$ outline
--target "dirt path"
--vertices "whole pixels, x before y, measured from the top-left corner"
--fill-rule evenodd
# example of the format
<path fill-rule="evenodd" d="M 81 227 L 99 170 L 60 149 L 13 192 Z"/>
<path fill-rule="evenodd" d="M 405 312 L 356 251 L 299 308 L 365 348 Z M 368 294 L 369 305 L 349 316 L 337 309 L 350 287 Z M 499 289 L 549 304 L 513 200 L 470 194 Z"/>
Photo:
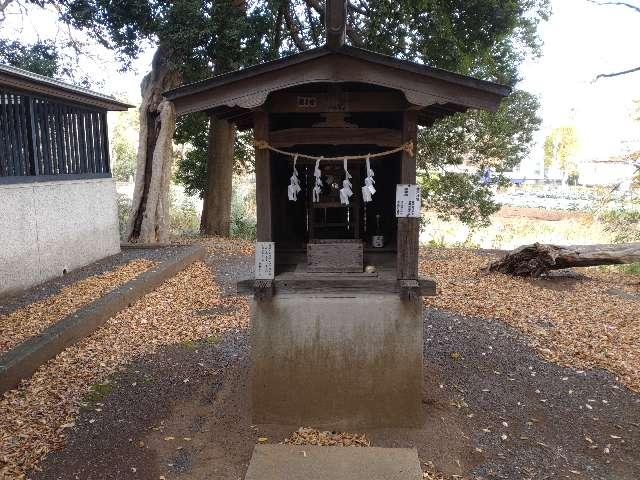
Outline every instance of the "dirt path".
<path fill-rule="evenodd" d="M 528 346 L 529 339 L 501 322 L 466 317 L 432 309 L 425 313 L 425 427 L 418 430 L 375 430 L 365 432 L 374 446 L 416 446 L 422 462 L 430 461 L 447 474 L 486 479 L 640 479 L 640 397 L 619 384 L 612 375 L 600 370 L 578 371 L 547 362 Z M 49 455 L 31 479 L 242 479 L 257 437 L 267 437 L 269 442 L 280 442 L 299 426 L 251 426 L 248 405 L 248 338 L 245 329 L 222 337 L 166 347 L 129 365 L 125 372 L 112 378 L 112 390 L 94 398 L 69 432 L 65 448 Z M 215 265 L 219 282 L 228 294 L 234 277 L 251 269 L 247 257 L 229 255 Z"/>

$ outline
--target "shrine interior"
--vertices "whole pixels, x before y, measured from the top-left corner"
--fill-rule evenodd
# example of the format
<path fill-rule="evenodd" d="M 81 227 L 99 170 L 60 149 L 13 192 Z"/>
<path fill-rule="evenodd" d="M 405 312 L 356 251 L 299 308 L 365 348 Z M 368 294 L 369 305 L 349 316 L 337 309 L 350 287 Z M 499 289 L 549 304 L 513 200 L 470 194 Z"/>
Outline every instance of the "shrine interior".
<path fill-rule="evenodd" d="M 370 202 L 363 202 L 361 189 L 366 173 L 365 159 L 352 159 L 347 162 L 354 193 L 347 206 L 341 203 L 339 191 L 345 178 L 343 160 L 322 160 L 319 166 L 322 173 L 323 188 L 318 202 L 312 200 L 315 160 L 303 158 L 297 159 L 296 166 L 302 190 L 295 201 L 288 200 L 287 191 L 294 166 L 292 156 L 271 152 L 273 239 L 276 245 L 276 274 L 298 270 L 307 262 L 307 243 L 319 240 L 362 240 L 364 252 L 364 264 L 395 273 L 397 219 L 394 212 L 396 184 L 400 183 L 400 153 L 370 159 L 370 165 L 375 173 L 375 193 Z M 283 91 L 296 96 L 295 112 L 280 112 L 284 108 L 281 104 L 275 108 L 278 112 L 269 114 L 269 142 L 287 151 L 318 157 L 334 157 L 375 154 L 399 145 L 402 126 L 402 111 L 350 111 L 349 97 L 356 92 L 393 92 L 398 95 L 398 109 L 404 104 L 401 93 L 366 84 L 329 85 L 315 84 Z M 347 142 L 352 131 L 354 143 L 312 143 L 314 138 L 298 138 L 301 129 L 344 129 Z M 396 133 L 393 138 L 383 135 L 366 139 L 356 134 L 359 129 L 373 129 L 377 132 Z M 318 105 L 315 101 L 319 95 L 328 95 L 334 104 Z M 373 235 L 383 239 L 374 248 Z M 269 105 L 273 105 L 279 99 L 270 97 Z M 310 113 L 302 113 L 308 103 Z M 362 108 L 373 109 L 373 103 Z"/>

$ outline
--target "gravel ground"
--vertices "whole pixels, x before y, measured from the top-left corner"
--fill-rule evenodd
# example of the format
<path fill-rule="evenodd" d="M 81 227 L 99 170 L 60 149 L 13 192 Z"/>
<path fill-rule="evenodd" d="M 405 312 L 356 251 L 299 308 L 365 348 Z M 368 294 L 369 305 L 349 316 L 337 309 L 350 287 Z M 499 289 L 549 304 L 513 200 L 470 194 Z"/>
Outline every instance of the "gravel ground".
<path fill-rule="evenodd" d="M 70 272 L 39 285 L 10 296 L 0 297 L 0 316 L 10 313 L 18 309 L 56 294 L 64 287 L 94 275 L 98 275 L 111 270 L 132 260 L 139 259 L 147 259 L 154 262 L 160 262 L 175 255 L 180 250 L 185 246 L 170 246 L 161 248 L 130 248 L 124 249 L 119 253 Z"/>
<path fill-rule="evenodd" d="M 422 462 L 431 462 L 446 474 L 481 479 L 545 479 L 570 478 L 631 480 L 640 478 L 640 397 L 622 386 L 610 373 L 597 369 L 582 371 L 547 362 L 530 346 L 530 338 L 501 322 L 463 316 L 433 309 L 425 311 L 425 386 L 424 403 L 426 422 L 421 430 L 373 430 L 364 432 L 375 446 L 416 446 Z M 130 364 L 125 372 L 112 377 L 110 390 L 98 398 L 91 398 L 68 435 L 66 447 L 50 454 L 41 465 L 44 471 L 31 475 L 34 479 L 239 479 L 244 475 L 253 447 L 259 437 L 267 437 L 269 442 L 280 442 L 300 426 L 251 425 L 248 402 L 248 333 L 240 329 L 219 339 L 165 347 Z M 223 255 L 215 257 L 217 276 L 223 292 L 230 293 L 233 278 L 246 276 L 251 270 L 251 259 L 242 255 Z M 236 308 L 228 303 L 222 302 L 225 309 Z"/>
<path fill-rule="evenodd" d="M 25 479 L 25 473 L 37 467 L 46 455 L 64 445 L 82 410 L 98 396 L 105 396 L 112 388 L 110 378 L 144 356 L 163 350 L 166 346 L 184 343 L 189 347 L 200 339 L 214 343 L 230 332 L 245 329 L 248 317 L 247 303 L 243 298 L 220 297 L 218 285 L 214 281 L 211 267 L 201 262 L 196 262 L 110 319 L 93 333 L 40 367 L 30 379 L 23 381 L 18 388 L 4 393 L 0 398 L 0 479 Z M 215 239 L 206 245 L 215 256 L 222 256 L 230 247 L 243 248 L 230 242 Z"/>
<path fill-rule="evenodd" d="M 468 419 L 468 433 L 472 436 L 474 445 L 482 450 L 484 458 L 472 471 L 473 478 L 545 478 L 640 479 L 640 397 L 618 383 L 613 375 L 600 369 L 582 371 L 547 362 L 528 346 L 529 339 L 498 321 L 466 317 L 432 309 L 425 316 L 425 357 L 432 368 L 441 372 L 444 389 L 453 403 L 458 404 Z"/>

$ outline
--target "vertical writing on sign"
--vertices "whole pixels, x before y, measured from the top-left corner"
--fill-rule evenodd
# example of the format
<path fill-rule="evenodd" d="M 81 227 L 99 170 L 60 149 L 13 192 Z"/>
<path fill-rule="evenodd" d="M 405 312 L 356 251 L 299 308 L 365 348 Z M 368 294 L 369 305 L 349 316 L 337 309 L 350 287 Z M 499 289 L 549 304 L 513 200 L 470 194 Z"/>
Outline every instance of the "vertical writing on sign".
<path fill-rule="evenodd" d="M 398 184 L 396 191 L 396 217 L 402 218 L 403 217 L 408 217 L 419 218 L 421 213 L 421 191 L 419 185 L 403 184 Z"/>
<path fill-rule="evenodd" d="M 255 278 L 265 280 L 274 278 L 275 248 L 274 242 L 256 242 L 255 257 Z"/>

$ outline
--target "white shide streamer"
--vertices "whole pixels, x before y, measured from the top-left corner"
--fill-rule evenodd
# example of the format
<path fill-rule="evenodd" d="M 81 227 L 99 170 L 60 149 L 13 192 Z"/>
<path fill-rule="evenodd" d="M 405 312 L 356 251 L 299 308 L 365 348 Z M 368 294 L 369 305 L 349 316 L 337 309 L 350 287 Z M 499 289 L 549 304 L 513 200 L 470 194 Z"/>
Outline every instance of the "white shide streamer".
<path fill-rule="evenodd" d="M 297 195 L 301 190 L 298 173 L 296 166 L 298 156 L 296 154 L 293 160 L 293 170 L 292 175 L 290 179 L 290 184 L 288 187 L 288 199 L 291 201 L 297 201 Z"/>
<path fill-rule="evenodd" d="M 316 160 L 314 172 L 315 181 L 315 185 L 312 192 L 312 198 L 313 202 L 319 202 L 323 184 L 321 178 L 321 171 L 319 166 L 322 156 Z"/>
<path fill-rule="evenodd" d="M 350 180 L 353 176 L 348 172 L 347 163 L 346 157 L 343 161 L 343 166 L 345 173 L 345 178 L 343 181 L 343 188 L 339 190 L 340 196 L 341 204 L 345 205 L 349 205 L 349 199 L 353 194 L 352 188 L 352 184 Z"/>
<path fill-rule="evenodd" d="M 366 203 L 371 202 L 373 195 L 377 192 L 374 186 L 375 182 L 374 177 L 375 173 L 370 166 L 370 158 L 368 155 L 366 158 L 366 169 L 367 175 L 364 181 L 364 186 L 362 187 L 362 191 L 363 201 Z"/>

